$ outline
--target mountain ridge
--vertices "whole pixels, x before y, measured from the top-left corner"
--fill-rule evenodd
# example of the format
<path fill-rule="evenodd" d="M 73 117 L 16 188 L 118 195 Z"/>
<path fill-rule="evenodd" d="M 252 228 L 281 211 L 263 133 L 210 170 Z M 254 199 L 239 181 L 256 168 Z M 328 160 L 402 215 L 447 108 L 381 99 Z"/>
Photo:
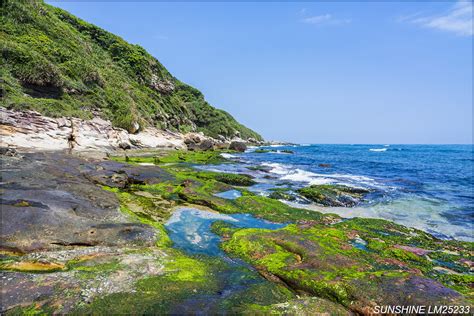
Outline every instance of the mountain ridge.
<path fill-rule="evenodd" d="M 133 133 L 149 126 L 184 133 L 194 131 L 216 138 L 220 135 L 228 139 L 238 137 L 248 140 L 263 140 L 260 135 L 236 121 L 229 113 L 211 106 L 200 91 L 182 82 L 173 76 L 159 61 L 140 46 L 128 43 L 120 37 L 87 22 L 63 10 L 36 0 L 22 0 L 18 1 L 2 0 L 1 11 L 0 41 L 2 45 L 2 64 L 1 75 L 3 88 L 1 96 L 6 107 L 10 109 L 24 110 L 31 109 L 52 117 L 69 116 L 88 119 L 97 116 L 111 121 L 114 126 L 123 128 Z"/>

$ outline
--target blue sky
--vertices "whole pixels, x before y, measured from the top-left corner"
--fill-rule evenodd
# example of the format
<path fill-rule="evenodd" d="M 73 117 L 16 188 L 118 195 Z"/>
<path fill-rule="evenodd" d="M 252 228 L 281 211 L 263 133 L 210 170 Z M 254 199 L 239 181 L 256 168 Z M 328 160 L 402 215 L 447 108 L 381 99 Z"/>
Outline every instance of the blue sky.
<path fill-rule="evenodd" d="M 411 2 L 402 3 L 354 2 L 289 3 L 211 2 L 204 3 L 190 2 L 55 2 L 49 2 L 122 37 L 129 42 L 141 45 L 162 62 L 177 78 L 200 89 L 212 105 L 228 111 L 241 122 L 261 133 L 265 138 L 305 143 L 472 143 L 472 42 L 472 2 L 435 2 L 431 3 Z"/>

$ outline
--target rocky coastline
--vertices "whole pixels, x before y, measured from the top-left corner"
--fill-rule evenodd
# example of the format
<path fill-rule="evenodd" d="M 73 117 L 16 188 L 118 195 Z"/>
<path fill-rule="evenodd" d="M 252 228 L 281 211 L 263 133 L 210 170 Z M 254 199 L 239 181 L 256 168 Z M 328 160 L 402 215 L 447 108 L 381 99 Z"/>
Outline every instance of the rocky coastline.
<path fill-rule="evenodd" d="M 91 151 L 100 151 L 106 153 L 111 153 L 117 150 L 139 149 L 148 148 L 202 150 L 225 149 L 244 151 L 247 145 L 259 145 L 270 144 L 250 138 L 245 140 L 238 137 L 228 138 L 219 135 L 218 139 L 206 136 L 202 133 L 182 133 L 150 127 L 138 129 L 135 133 L 131 133 L 124 129 L 113 126 L 111 122 L 97 117 L 87 120 L 71 117 L 64 117 L 54 118 L 42 115 L 35 111 L 16 111 L 0 107 L 0 147 L 18 147 L 31 150 L 70 150 L 82 152 Z M 279 142 L 272 142 L 271 144 L 276 144 Z"/>
<path fill-rule="evenodd" d="M 166 145 L 161 148 L 144 148 L 132 143 L 131 138 L 140 139 L 144 135 L 132 135 L 93 121 L 74 121 L 80 132 L 89 131 L 71 151 L 66 140 L 72 128 L 61 120 L 46 118 L 30 112 L 6 114 L 2 111 L 2 132 L 10 132 L 1 153 L 2 168 L 1 279 L 1 314 L 47 313 L 108 314 L 112 313 L 157 314 L 188 314 L 205 313 L 258 314 L 311 315 L 315 313 L 371 315 L 376 305 L 443 305 L 472 306 L 473 258 L 472 243 L 440 240 L 424 232 L 382 220 L 356 218 L 352 219 L 295 208 L 280 201 L 287 199 L 283 191 L 268 197 L 256 195 L 247 189 L 254 181 L 246 175 L 203 171 L 192 166 L 202 164 L 232 163 L 222 154 L 244 149 L 241 142 L 225 142 L 224 150 L 215 147 L 218 142 L 210 144 L 198 134 L 176 135 L 160 138 Z M 242 228 L 224 220 L 214 220 L 211 230 L 221 238 L 220 249 L 233 260 L 242 260 L 254 268 L 234 267 L 220 257 L 192 255 L 175 248 L 165 225 L 175 212 L 184 207 L 219 215 L 244 214 L 285 226 L 279 229 Z M 301 196 L 320 204 L 351 206 L 367 192 L 349 190 L 325 185 L 308 187 L 298 192 Z M 236 190 L 241 194 L 234 199 L 222 198 L 218 193 Z M 238 273 L 238 280 L 255 280 L 237 288 L 231 273 Z M 128 140 L 131 146 L 126 149 L 119 145 Z M 106 150 L 107 155 L 96 154 Z"/>

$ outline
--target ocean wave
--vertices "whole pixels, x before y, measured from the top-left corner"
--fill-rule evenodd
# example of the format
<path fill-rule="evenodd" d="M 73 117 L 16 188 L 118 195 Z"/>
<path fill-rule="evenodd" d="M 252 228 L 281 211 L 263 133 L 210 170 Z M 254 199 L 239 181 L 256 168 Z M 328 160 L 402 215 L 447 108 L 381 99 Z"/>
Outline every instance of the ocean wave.
<path fill-rule="evenodd" d="M 333 183 L 334 181 L 323 176 L 323 177 L 319 176 L 315 173 L 299 169 L 295 169 L 287 174 L 280 178 L 282 180 L 286 180 L 298 182 L 307 182 L 311 184 L 324 184 Z"/>
<path fill-rule="evenodd" d="M 332 184 L 340 184 L 355 187 L 369 187 L 381 189 L 385 189 L 385 185 L 377 183 L 373 178 L 360 175 L 337 174 L 322 174 L 296 168 L 296 169 L 277 163 L 262 163 L 262 166 L 271 167 L 270 172 L 280 176 L 279 180 L 282 180 L 307 183 L 311 185 Z"/>
<path fill-rule="evenodd" d="M 275 174 L 284 175 L 290 172 L 291 169 L 290 169 L 283 165 L 278 163 L 263 163 L 260 165 L 272 168 L 268 171 Z"/>
<path fill-rule="evenodd" d="M 388 149 L 386 148 L 372 148 L 370 149 L 369 150 L 369 151 L 376 152 L 384 152 Z"/>
<path fill-rule="evenodd" d="M 222 157 L 226 159 L 238 158 L 237 156 L 227 153 L 222 153 L 220 154 L 221 156 Z"/>

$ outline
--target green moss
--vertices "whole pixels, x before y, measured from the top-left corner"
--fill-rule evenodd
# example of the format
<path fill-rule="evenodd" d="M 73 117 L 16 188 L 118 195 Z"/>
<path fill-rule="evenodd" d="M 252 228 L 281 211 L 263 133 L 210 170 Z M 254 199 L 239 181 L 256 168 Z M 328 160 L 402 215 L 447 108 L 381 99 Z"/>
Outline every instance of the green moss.
<path fill-rule="evenodd" d="M 303 220 L 320 220 L 324 217 L 333 215 L 324 215 L 318 212 L 291 207 L 279 201 L 269 198 L 261 196 L 242 196 L 233 201 L 240 212 L 243 211 L 268 220 L 276 222 L 285 222 Z"/>
<path fill-rule="evenodd" d="M 190 282 L 205 282 L 208 272 L 207 267 L 205 263 L 201 261 L 187 257 L 178 257 L 173 260 L 166 266 L 166 270 L 168 273 L 171 272 L 168 277 L 171 281 Z"/>
<path fill-rule="evenodd" d="M 295 198 L 297 197 L 287 192 L 291 190 L 290 188 L 274 188 L 270 189 L 271 192 L 268 197 L 273 199 L 280 200 L 293 201 L 297 199 Z"/>
<path fill-rule="evenodd" d="M 215 177 L 216 180 L 227 184 L 239 186 L 248 186 L 253 185 L 256 183 L 252 178 L 251 176 L 244 174 L 239 174 L 223 173 L 221 174 L 217 174 Z"/>
<path fill-rule="evenodd" d="M 348 187 L 349 186 L 327 184 L 329 185 L 311 185 L 311 186 L 299 189 L 297 191 L 300 195 L 314 202 L 327 206 L 344 206 L 346 205 L 351 206 L 355 204 L 354 199 L 360 199 L 363 195 L 368 193 L 369 191 L 365 189 Z"/>
<path fill-rule="evenodd" d="M 320 222 L 315 222 L 301 226 L 293 224 L 289 225 L 282 229 L 271 231 L 260 229 L 220 229 L 227 235 L 222 248 L 231 255 L 237 256 L 252 264 L 265 273 L 269 273 L 297 290 L 307 292 L 347 306 L 351 304 L 353 294 L 362 286 L 371 291 L 376 291 L 378 282 L 389 279 L 398 282 L 420 273 L 426 277 L 433 278 L 462 293 L 470 293 L 469 285 L 473 277 L 467 274 L 448 273 L 441 270 L 436 270 L 433 264 L 427 257 L 418 255 L 407 250 L 394 247 L 392 241 L 386 235 L 387 241 L 380 237 L 374 238 L 365 235 L 365 231 L 349 230 L 342 227 L 355 227 L 352 222 L 358 219 L 350 219 L 341 223 L 330 226 Z M 350 243 L 356 236 L 368 239 L 367 251 L 355 248 Z M 375 219 L 373 225 L 379 228 L 378 234 L 384 236 L 384 226 L 380 227 Z M 388 230 L 396 227 L 388 225 Z M 371 222 L 367 219 L 363 222 Z"/>
<path fill-rule="evenodd" d="M 54 310 L 51 308 L 46 307 L 39 304 L 30 304 L 32 305 L 25 306 L 21 306 L 15 307 L 9 310 L 5 313 L 5 315 L 12 316 L 44 316 L 53 314 Z"/>

